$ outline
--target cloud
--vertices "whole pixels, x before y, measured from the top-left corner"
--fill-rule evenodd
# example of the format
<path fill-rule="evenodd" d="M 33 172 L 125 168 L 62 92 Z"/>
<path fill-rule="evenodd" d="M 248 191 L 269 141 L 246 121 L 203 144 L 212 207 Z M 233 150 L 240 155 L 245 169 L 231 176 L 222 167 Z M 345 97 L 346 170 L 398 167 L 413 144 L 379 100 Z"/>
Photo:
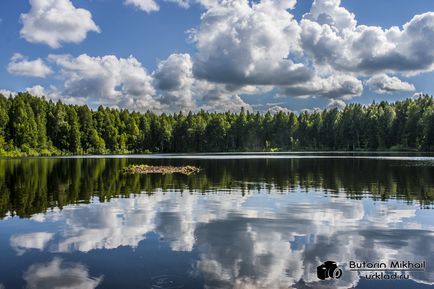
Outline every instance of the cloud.
<path fill-rule="evenodd" d="M 254 3 L 242 0 L 230 1 L 200 1 L 207 9 L 201 18 L 201 23 L 197 28 L 190 30 L 190 38 L 197 48 L 197 53 L 192 55 L 187 67 L 181 74 L 187 77 L 190 90 L 184 90 L 183 95 L 196 97 L 202 93 L 204 102 L 213 101 L 218 95 L 228 93 L 229 97 L 220 96 L 230 101 L 241 100 L 240 96 L 246 86 L 254 87 L 258 95 L 265 86 L 269 89 L 277 88 L 279 95 L 305 98 L 312 97 L 328 97 L 332 105 L 342 107 L 343 101 L 362 95 L 364 86 L 361 78 L 370 78 L 366 83 L 380 93 L 399 91 L 414 91 L 415 87 L 411 84 L 387 75 L 414 75 L 434 69 L 434 54 L 431 48 L 434 43 L 427 43 L 427 35 L 434 34 L 434 13 L 429 12 L 416 16 L 401 27 L 384 28 L 375 26 L 359 25 L 355 15 L 342 6 L 340 0 L 318 0 L 314 1 L 309 12 L 304 15 L 300 21 L 295 20 L 289 9 L 293 9 L 296 1 L 274 1 L 264 0 Z M 158 84 L 164 89 L 164 81 Z M 192 64 L 192 77 L 189 71 Z"/>
<path fill-rule="evenodd" d="M 193 70 L 195 77 L 212 82 L 236 85 L 286 85 L 303 82 L 312 78 L 312 72 L 301 63 L 295 63 L 287 56 L 294 51 L 299 51 L 298 41 L 299 27 L 291 14 L 283 8 L 285 2 L 264 1 L 251 5 L 246 1 L 227 1 L 210 8 L 202 15 L 200 27 L 192 32 L 191 36 L 199 52 L 195 55 Z"/>
<path fill-rule="evenodd" d="M 28 283 L 26 288 L 33 289 L 38 289 L 47 288 L 60 289 L 64 288 L 73 289 L 94 289 L 100 284 L 103 278 L 102 277 L 94 278 L 90 277 L 87 268 L 83 265 L 79 263 L 68 263 L 58 258 L 54 258 L 51 262 L 43 263 L 38 263 L 30 266 L 30 267 L 24 274 L 24 280 Z"/>
<path fill-rule="evenodd" d="M 288 95 L 297 97 L 304 98 L 312 96 L 321 96 L 329 98 L 335 98 L 350 99 L 357 96 L 361 95 L 363 91 L 363 86 L 362 81 L 352 76 L 348 75 L 338 74 L 336 74 L 323 78 L 317 76 L 312 79 L 314 80 L 301 84 L 297 84 L 285 87 L 282 90 L 284 95 Z"/>
<path fill-rule="evenodd" d="M 73 98 L 82 97 L 86 99 L 86 102 L 94 106 L 96 105 L 115 106 L 144 111 L 149 110 L 161 110 L 161 104 L 155 98 L 155 90 L 152 84 L 152 78 L 137 59 L 131 56 L 127 58 L 118 58 L 112 55 L 108 55 L 100 57 L 93 57 L 83 54 L 75 58 L 69 55 L 50 55 L 49 59 L 60 68 L 60 76 L 64 81 L 64 88 L 61 95 Z"/>
<path fill-rule="evenodd" d="M 252 107 L 248 103 L 244 102 L 240 96 L 236 94 L 231 94 L 233 93 L 225 94 L 223 91 L 219 96 L 219 98 L 211 98 L 207 100 L 200 108 L 207 110 L 220 112 L 224 112 L 228 111 L 233 112 L 238 112 L 242 109 L 250 111 L 253 111 Z"/>
<path fill-rule="evenodd" d="M 134 6 L 139 9 L 148 13 L 159 10 L 159 6 L 155 1 L 151 0 L 125 0 L 124 3 L 126 5 L 130 5 Z"/>
<path fill-rule="evenodd" d="M 411 98 L 415 100 L 416 99 L 424 97 L 426 94 L 422 92 L 417 92 L 413 94 Z"/>
<path fill-rule="evenodd" d="M 161 61 L 158 65 L 156 70 L 153 74 L 156 83 L 156 87 L 164 93 L 162 100 L 165 103 L 180 110 L 186 110 L 194 108 L 196 104 L 193 98 L 193 90 L 194 78 L 192 72 L 192 67 L 193 65 L 189 54 L 172 54 L 165 60 Z"/>
<path fill-rule="evenodd" d="M 191 59 L 189 54 L 171 54 L 167 59 L 160 62 L 154 74 L 154 76 L 157 82 L 157 86 L 159 89 L 171 91 L 178 90 L 183 87 L 191 85 L 192 71 L 192 64 Z"/>
<path fill-rule="evenodd" d="M 380 94 L 396 92 L 397 91 L 414 91 L 415 89 L 414 85 L 410 83 L 402 81 L 397 77 L 391 77 L 385 74 L 380 74 L 372 77 L 367 81 L 367 83 L 375 92 Z"/>
<path fill-rule="evenodd" d="M 253 86 L 237 86 L 233 87 L 229 85 L 214 83 L 204 80 L 196 80 L 194 83 L 194 94 L 198 96 L 200 103 L 197 108 L 200 109 L 222 112 L 228 111 L 237 112 L 243 108 L 246 110 L 252 110 L 252 107 L 239 96 L 242 94 L 257 94 L 265 91 Z"/>
<path fill-rule="evenodd" d="M 180 7 L 185 8 L 185 9 L 190 7 L 191 3 L 189 3 L 193 1 L 185 0 L 165 0 L 168 2 L 174 3 L 178 5 Z"/>
<path fill-rule="evenodd" d="M 249 110 L 251 109 L 250 105 L 244 102 L 239 96 L 240 93 L 247 94 L 256 93 L 258 89 L 246 86 L 237 87 L 233 88 L 223 84 L 208 82 L 210 81 L 195 78 L 193 74 L 193 60 L 189 54 L 172 54 L 167 59 L 160 62 L 153 74 L 155 87 L 160 95 L 159 99 L 166 109 L 173 111 L 197 111 L 201 109 L 216 111 L 238 111 L 242 108 Z"/>
<path fill-rule="evenodd" d="M 288 109 L 289 108 L 278 106 L 279 105 L 274 105 L 276 106 L 273 106 L 269 108 L 268 108 L 267 112 L 270 112 L 272 114 L 277 114 L 281 112 L 285 113 L 289 113 L 292 111 Z"/>
<path fill-rule="evenodd" d="M 305 14 L 300 24 L 301 28 L 301 40 L 304 53 L 315 61 L 315 65 L 328 66 L 334 70 L 351 72 L 357 75 L 369 75 L 389 72 L 396 73 L 416 74 L 434 69 L 434 54 L 431 48 L 433 43 L 425 39 L 434 39 L 434 13 L 430 12 L 415 16 L 401 28 L 393 27 L 386 29 L 375 26 L 358 25 L 354 15 L 341 6 L 341 0 L 315 0 L 309 13 Z"/>
<path fill-rule="evenodd" d="M 348 99 L 363 94 L 363 84 L 355 75 L 321 67 L 312 62 L 312 57 L 304 52 L 309 34 L 308 23 L 312 22 L 320 30 L 322 26 L 316 21 L 322 21 L 325 26 L 333 25 L 333 32 L 344 29 L 355 29 L 356 23 L 353 15 L 343 8 L 339 7 L 340 1 L 315 1 L 310 12 L 305 15 L 304 26 L 294 20 L 293 16 L 287 9 L 295 6 L 294 2 L 264 1 L 249 5 L 247 1 L 230 1 L 211 6 L 202 17 L 200 26 L 190 34 L 199 52 L 194 57 L 193 73 L 196 78 L 204 79 L 209 82 L 241 87 L 246 85 L 259 86 L 273 86 L 278 88 L 282 95 L 301 97 L 319 96 L 337 99 Z M 335 43 L 330 49 L 334 53 L 340 52 Z"/>
<path fill-rule="evenodd" d="M 303 17 L 304 19 L 308 19 L 316 22 L 321 25 L 325 24 L 335 28 L 339 31 L 346 29 L 355 29 L 357 23 L 355 19 L 355 14 L 351 13 L 344 8 L 340 7 L 341 1 L 339 0 L 314 0 L 309 13 L 306 13 Z"/>
<path fill-rule="evenodd" d="M 273 90 L 280 96 L 301 98 L 322 97 L 334 105 L 342 106 L 344 101 L 362 95 L 365 84 L 379 94 L 400 91 L 416 91 L 415 85 L 399 80 L 405 76 L 411 76 L 434 70 L 434 18 L 434 11 L 415 16 L 402 26 L 386 28 L 359 24 L 355 15 L 342 6 L 340 0 L 314 0 L 310 10 L 300 20 L 296 20 L 291 11 L 296 5 L 296 0 L 263 0 L 255 2 L 244 0 L 231 0 L 227 1 L 209 0 L 185 1 L 173 1 L 184 7 L 197 2 L 206 8 L 198 26 L 189 30 L 190 39 L 195 46 L 196 52 L 192 54 L 174 53 L 158 63 L 155 71 L 149 73 L 135 57 L 123 58 L 109 55 L 94 57 L 84 54 L 77 57 L 59 55 L 49 57 L 60 70 L 60 77 L 66 83 L 58 91 L 72 101 L 78 99 L 94 106 L 99 104 L 141 110 L 167 111 L 172 112 L 204 109 L 213 110 L 238 110 L 242 107 L 252 108 L 244 99 L 246 95 L 256 95 L 260 97 L 266 92 Z M 158 11 L 159 7 L 155 0 L 124 0 L 124 5 L 131 5 L 146 12 Z M 40 4 L 42 13 L 35 10 L 35 3 L 48 3 L 48 0 L 32 0 L 32 10 L 28 15 L 45 15 L 45 10 L 55 9 Z M 63 0 L 54 6 L 67 6 L 74 11 L 78 10 L 67 0 Z"/>
<path fill-rule="evenodd" d="M 21 37 L 32 43 L 42 43 L 54 48 L 59 48 L 64 43 L 81 43 L 86 37 L 88 32 L 100 32 L 99 27 L 95 24 L 89 11 L 81 8 L 76 8 L 70 0 L 30 0 L 31 10 L 26 14 L 21 14 L 21 21 L 23 26 L 20 32 Z"/>
<path fill-rule="evenodd" d="M 56 78 L 63 81 L 63 87 L 35 85 L 24 89 L 35 96 L 44 96 L 55 101 L 59 100 L 71 104 L 87 104 L 94 108 L 100 105 L 116 108 L 127 108 L 143 112 L 149 110 L 160 112 L 197 111 L 201 109 L 206 109 L 220 111 L 238 111 L 242 108 L 251 109 L 251 107 L 242 100 L 239 94 L 253 94 L 259 92 L 257 88 L 248 86 L 236 87 L 229 87 L 225 85 L 212 83 L 205 80 L 196 79 L 193 75 L 192 70 L 193 63 L 189 54 L 173 54 L 158 64 L 154 72 L 148 73 L 139 61 L 132 56 L 123 59 L 112 55 L 107 55 L 99 57 L 94 57 L 84 54 L 74 57 L 70 55 L 58 55 L 52 54 L 47 57 L 56 72 Z"/>
<path fill-rule="evenodd" d="M 306 113 L 310 114 L 315 113 L 320 113 L 324 110 L 322 108 L 318 107 L 314 107 L 312 108 L 307 108 L 301 109 L 301 113 Z"/>
<path fill-rule="evenodd" d="M 17 93 L 16 91 L 12 91 L 5 89 L 0 89 L 0 94 L 1 94 L 6 97 L 12 96 L 13 98 Z"/>
<path fill-rule="evenodd" d="M 346 104 L 343 100 L 337 99 L 332 99 L 334 98 L 330 99 L 327 105 L 326 109 L 332 109 L 336 108 L 340 110 L 344 108 L 345 108 Z"/>
<path fill-rule="evenodd" d="M 16 75 L 28 76 L 44 78 L 49 75 L 53 73 L 53 72 L 45 63 L 42 59 L 38 58 L 34 60 L 29 60 L 25 57 L 19 53 L 15 53 L 12 57 L 7 67 L 7 71 L 11 74 Z"/>
<path fill-rule="evenodd" d="M 75 97 L 67 96 L 63 95 L 61 91 L 59 91 L 57 87 L 51 85 L 47 88 L 44 87 L 40 85 L 34 85 L 34 86 L 26 88 L 25 91 L 35 96 L 42 97 L 55 101 L 62 101 L 63 103 L 75 105 L 86 105 L 87 103 L 87 98 L 83 97 Z"/>
<path fill-rule="evenodd" d="M 25 91 L 29 93 L 34 96 L 42 97 L 47 95 L 47 93 L 44 87 L 40 85 L 36 85 L 25 89 Z"/>

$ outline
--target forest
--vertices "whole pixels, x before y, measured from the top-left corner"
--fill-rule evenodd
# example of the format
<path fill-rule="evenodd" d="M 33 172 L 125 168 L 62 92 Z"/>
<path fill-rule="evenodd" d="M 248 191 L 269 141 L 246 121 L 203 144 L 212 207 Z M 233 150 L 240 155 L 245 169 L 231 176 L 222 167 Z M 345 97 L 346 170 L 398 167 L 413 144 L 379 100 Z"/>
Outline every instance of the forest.
<path fill-rule="evenodd" d="M 15 97 L 0 95 L 0 156 L 76 155 L 89 154 L 163 153 L 188 152 L 223 152 L 268 151 L 321 150 L 368 151 L 402 150 L 415 151 L 434 151 L 434 101 L 432 96 L 422 95 L 417 98 L 410 98 L 393 103 L 383 102 L 368 105 L 350 104 L 341 110 L 335 109 L 297 113 L 280 112 L 275 114 L 243 111 L 238 113 L 228 112 L 222 113 L 202 111 L 194 113 L 157 114 L 149 111 L 144 113 L 99 106 L 97 110 L 92 110 L 88 106 L 70 105 L 19 92 Z"/>

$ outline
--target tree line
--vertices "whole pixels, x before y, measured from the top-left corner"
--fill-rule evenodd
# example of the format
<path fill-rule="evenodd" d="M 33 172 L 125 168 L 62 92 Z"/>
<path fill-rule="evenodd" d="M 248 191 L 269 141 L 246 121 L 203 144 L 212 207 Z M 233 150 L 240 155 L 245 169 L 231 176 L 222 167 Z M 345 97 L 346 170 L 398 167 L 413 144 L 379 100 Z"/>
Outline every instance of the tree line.
<path fill-rule="evenodd" d="M 114 109 L 100 106 L 96 111 L 85 105 L 67 105 L 60 101 L 56 102 L 24 93 L 18 93 L 15 97 L 0 95 L 0 155 L 6 156 L 129 153 L 206 152 L 266 151 L 305 150 L 401 150 L 430 151 L 434 150 L 434 104 L 433 97 L 426 95 L 393 103 L 383 101 L 366 106 L 359 104 L 349 104 L 343 110 L 334 109 L 297 113 L 280 112 L 275 114 L 243 111 L 236 113 L 228 112 L 222 113 L 202 111 L 194 113 L 157 114 L 149 111 L 142 113 L 120 109 Z"/>

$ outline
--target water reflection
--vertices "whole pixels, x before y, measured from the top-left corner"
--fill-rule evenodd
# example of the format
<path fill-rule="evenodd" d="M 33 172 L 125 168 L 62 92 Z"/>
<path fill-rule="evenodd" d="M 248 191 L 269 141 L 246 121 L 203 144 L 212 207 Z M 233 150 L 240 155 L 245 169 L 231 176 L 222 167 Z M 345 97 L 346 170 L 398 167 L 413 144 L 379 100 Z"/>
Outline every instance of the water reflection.
<path fill-rule="evenodd" d="M 0 249 L 4 258 L 0 258 L 0 289 L 25 287 L 33 288 L 157 288 L 154 283 L 168 284 L 175 280 L 182 288 L 237 289 L 323 288 L 385 288 L 384 283 L 363 280 L 363 275 L 348 270 L 348 260 L 372 261 L 399 260 L 427 261 L 426 272 L 408 272 L 412 281 L 393 283 L 395 288 L 411 288 L 411 284 L 417 284 L 417 288 L 434 284 L 434 211 L 425 208 L 431 208 L 434 189 L 433 167 L 426 163 L 362 159 L 226 160 L 193 160 L 187 163 L 203 167 L 203 172 L 196 176 L 139 176 L 123 175 L 120 170 L 131 162 L 144 162 L 136 159 L 31 159 L 0 161 L 0 207 L 5 218 L 0 223 Z M 342 266 L 344 273 L 341 279 L 321 281 L 316 277 L 316 266 L 327 260 L 335 260 Z M 186 164 L 185 160 L 159 159 L 148 161 L 154 163 Z"/>
<path fill-rule="evenodd" d="M 45 223 L 54 223 L 61 230 L 12 235 L 9 242 L 18 255 L 27 250 L 46 250 L 52 253 L 88 252 L 98 249 L 114 249 L 123 246 L 137 247 L 151 233 L 159 234 L 160 242 L 167 243 L 172 251 L 199 251 L 193 267 L 197 275 L 202 276 L 205 288 L 288 288 L 302 284 L 307 288 L 347 288 L 356 286 L 360 278 L 358 274 L 345 271 L 343 277 L 336 281 L 318 281 L 315 267 L 325 260 L 335 260 L 343 264 L 351 260 L 426 260 L 429 267 L 426 272 L 410 273 L 414 281 L 430 284 L 434 282 L 433 264 L 434 260 L 434 225 L 419 222 L 417 206 L 406 205 L 395 201 L 374 205 L 372 200 L 359 201 L 342 198 L 324 198 L 322 194 L 297 192 L 290 194 L 256 194 L 247 196 L 220 194 L 206 195 L 171 192 L 164 194 L 160 192 L 150 196 L 145 194 L 130 198 L 117 198 L 105 203 L 95 202 L 89 205 L 67 206 L 62 210 L 32 217 L 35 221 L 34 229 Z"/>
<path fill-rule="evenodd" d="M 214 192 L 225 190 L 240 190 L 246 194 L 263 189 L 281 192 L 300 188 L 306 190 L 324 189 L 331 193 L 345 192 L 347 197 L 360 198 L 367 194 L 372 198 L 384 200 L 391 198 L 397 198 L 409 201 L 416 201 L 423 207 L 431 205 L 434 199 L 434 166 L 432 162 L 420 161 L 390 160 L 358 158 L 336 159 L 325 158 L 321 159 L 222 159 L 124 159 L 66 159 L 47 158 L 39 159 L 0 160 L 0 216 L 5 216 L 8 212 L 23 217 L 28 217 L 34 213 L 43 212 L 50 208 L 62 207 L 68 204 L 90 202 L 95 195 L 103 202 L 114 196 L 125 195 L 142 191 L 153 193 L 157 188 L 166 191 L 174 188 L 182 191 Z M 131 163 L 164 164 L 179 165 L 192 164 L 200 167 L 204 170 L 197 176 L 160 175 L 136 176 L 122 174 L 122 168 Z"/>
<path fill-rule="evenodd" d="M 17 235 L 13 235 L 10 239 L 10 243 L 12 247 L 16 252 L 18 256 L 23 255 L 27 250 L 31 249 L 35 249 L 42 250 L 46 248 L 47 244 L 53 237 L 54 233 L 42 232 L 37 232 L 35 233 L 30 233 Z"/>
<path fill-rule="evenodd" d="M 93 289 L 97 287 L 102 280 L 102 277 L 92 278 L 89 276 L 87 268 L 81 264 L 77 263 L 67 263 L 60 259 L 54 258 L 51 262 L 45 263 L 40 263 L 32 265 L 30 267 L 24 274 L 24 279 L 27 283 L 27 289 L 44 289 L 48 288 L 59 289 L 63 288 L 74 289 Z"/>

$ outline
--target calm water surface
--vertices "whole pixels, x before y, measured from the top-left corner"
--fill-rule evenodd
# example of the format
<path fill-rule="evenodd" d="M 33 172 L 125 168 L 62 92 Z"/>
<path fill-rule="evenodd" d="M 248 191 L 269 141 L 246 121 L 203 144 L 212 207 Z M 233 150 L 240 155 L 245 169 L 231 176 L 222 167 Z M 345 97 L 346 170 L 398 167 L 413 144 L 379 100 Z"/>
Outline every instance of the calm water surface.
<path fill-rule="evenodd" d="M 0 159 L 0 288 L 76 288 L 215 289 L 353 288 L 431 288 L 434 283 L 434 162 L 433 156 L 389 155 L 349 155 L 322 153 L 318 154 L 228 155 L 163 155 L 115 157 Z M 407 280 L 368 280 L 365 272 L 349 271 L 350 260 L 371 262 L 408 261 L 426 261 L 425 272 L 387 271 L 383 274 L 408 276 Z M 124 175 L 122 169 L 130 164 L 196 165 L 203 169 L 198 175 Z M 344 273 L 340 279 L 319 280 L 316 267 L 328 260 L 336 261 Z"/>

